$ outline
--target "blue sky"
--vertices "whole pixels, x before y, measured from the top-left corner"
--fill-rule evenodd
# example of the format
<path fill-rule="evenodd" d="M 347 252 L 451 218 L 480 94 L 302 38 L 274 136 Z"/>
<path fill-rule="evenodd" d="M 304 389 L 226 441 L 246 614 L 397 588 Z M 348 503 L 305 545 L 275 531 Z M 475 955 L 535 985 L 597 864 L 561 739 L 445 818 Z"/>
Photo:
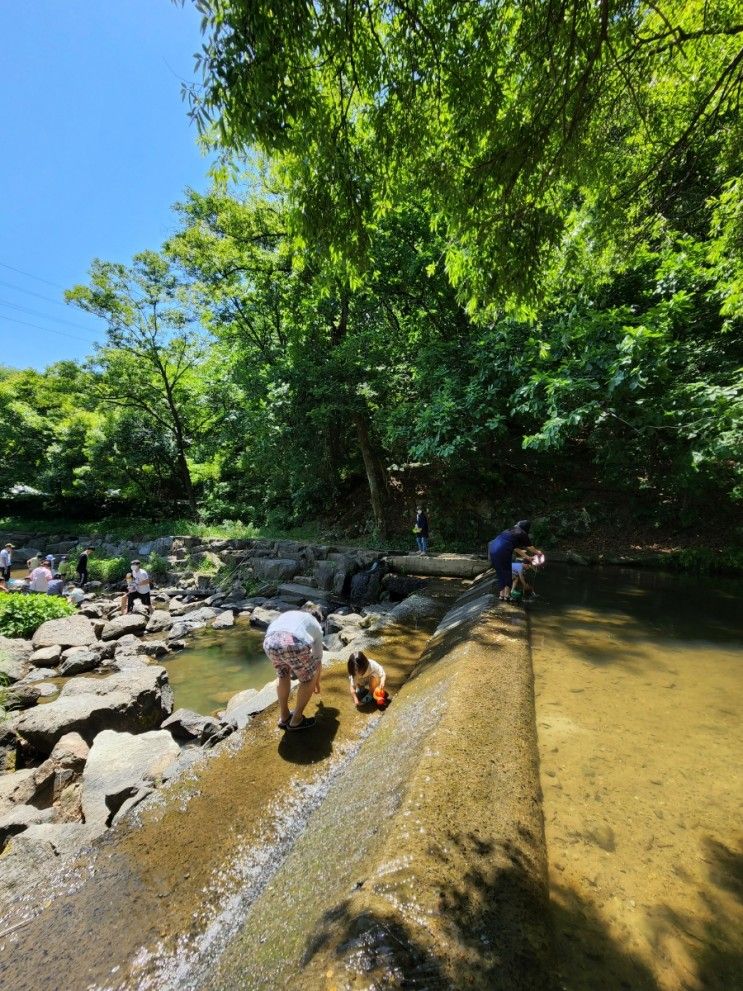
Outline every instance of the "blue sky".
<path fill-rule="evenodd" d="M 165 0 L 6 0 L 0 3 L 0 36 L 3 40 L 0 103 L 0 364 L 41 369 L 62 358 L 83 359 L 102 336 L 102 322 L 62 302 L 64 288 L 85 281 L 92 258 L 126 262 L 139 250 L 159 247 L 176 225 L 170 206 L 181 198 L 185 187 L 206 188 L 209 162 L 201 154 L 180 93 L 181 81 L 194 79 L 193 55 L 200 46 L 199 18 L 190 0 L 182 7 Z"/>

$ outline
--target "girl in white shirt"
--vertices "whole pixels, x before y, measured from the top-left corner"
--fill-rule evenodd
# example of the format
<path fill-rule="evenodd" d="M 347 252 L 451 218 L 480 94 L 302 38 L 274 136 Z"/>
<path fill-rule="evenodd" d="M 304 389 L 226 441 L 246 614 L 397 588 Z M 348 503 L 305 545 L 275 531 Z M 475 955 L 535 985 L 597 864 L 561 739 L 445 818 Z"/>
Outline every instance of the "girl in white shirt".
<path fill-rule="evenodd" d="M 386 674 L 382 666 L 377 662 L 368 658 L 362 651 L 356 651 L 349 656 L 348 665 L 350 692 L 354 702 L 357 706 L 374 702 L 381 707 L 385 706 L 390 699 L 385 689 Z"/>

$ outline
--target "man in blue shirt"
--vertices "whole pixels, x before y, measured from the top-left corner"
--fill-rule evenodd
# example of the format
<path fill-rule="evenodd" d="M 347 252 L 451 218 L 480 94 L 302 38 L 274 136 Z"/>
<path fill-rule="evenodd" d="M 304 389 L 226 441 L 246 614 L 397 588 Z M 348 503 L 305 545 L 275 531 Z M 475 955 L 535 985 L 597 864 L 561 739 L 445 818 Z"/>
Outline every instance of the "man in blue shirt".
<path fill-rule="evenodd" d="M 512 559 L 515 552 L 518 558 L 527 558 L 531 555 L 542 553 L 530 543 L 530 520 L 521 520 L 514 526 L 502 532 L 488 544 L 488 554 L 491 565 L 496 570 L 499 592 L 499 600 L 508 601 L 511 594 L 512 572 Z"/>

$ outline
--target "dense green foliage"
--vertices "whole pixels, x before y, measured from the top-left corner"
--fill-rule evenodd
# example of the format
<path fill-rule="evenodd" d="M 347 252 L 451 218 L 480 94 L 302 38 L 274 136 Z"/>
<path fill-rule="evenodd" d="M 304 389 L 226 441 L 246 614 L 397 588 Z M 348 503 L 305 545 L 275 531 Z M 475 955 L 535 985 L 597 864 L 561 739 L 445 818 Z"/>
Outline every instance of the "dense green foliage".
<path fill-rule="evenodd" d="M 12 638 L 29 638 L 43 622 L 72 615 L 75 611 L 75 607 L 62 597 L 37 594 L 0 593 L 0 635 Z"/>
<path fill-rule="evenodd" d="M 85 365 L 63 362 L 43 372 L 0 370 L 0 484 L 32 486 L 50 508 L 222 521 L 276 530 L 342 516 L 358 531 L 407 534 L 413 501 L 423 491 L 434 505 L 440 538 L 472 543 L 519 509 L 548 517 L 556 501 L 579 502 L 598 520 L 606 494 L 641 519 L 683 528 L 703 518 L 726 522 L 743 497 L 743 333 L 743 229 L 740 96 L 743 83 L 743 25 L 733 2 L 549 3 L 346 0 L 197 0 L 204 18 L 203 87 L 191 93 L 193 115 L 226 156 L 207 193 L 190 192 L 176 210 L 179 227 L 159 252 L 142 252 L 129 266 L 95 261 L 88 285 L 71 289 L 67 299 L 106 320 L 108 341 Z"/>

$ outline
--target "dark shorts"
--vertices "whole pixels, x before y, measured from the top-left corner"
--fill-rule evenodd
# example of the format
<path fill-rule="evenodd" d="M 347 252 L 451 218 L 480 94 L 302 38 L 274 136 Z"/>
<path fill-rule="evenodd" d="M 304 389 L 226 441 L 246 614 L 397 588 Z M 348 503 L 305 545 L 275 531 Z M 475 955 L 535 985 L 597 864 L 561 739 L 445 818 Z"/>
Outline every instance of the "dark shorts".
<path fill-rule="evenodd" d="M 143 593 L 135 591 L 127 593 L 127 611 L 131 610 L 135 600 L 140 600 L 146 607 L 151 607 L 151 592 Z"/>
<path fill-rule="evenodd" d="M 295 677 L 302 683 L 307 683 L 314 679 L 322 661 L 313 658 L 312 647 L 287 632 L 276 631 L 266 636 L 263 643 L 264 650 L 280 678 Z"/>

